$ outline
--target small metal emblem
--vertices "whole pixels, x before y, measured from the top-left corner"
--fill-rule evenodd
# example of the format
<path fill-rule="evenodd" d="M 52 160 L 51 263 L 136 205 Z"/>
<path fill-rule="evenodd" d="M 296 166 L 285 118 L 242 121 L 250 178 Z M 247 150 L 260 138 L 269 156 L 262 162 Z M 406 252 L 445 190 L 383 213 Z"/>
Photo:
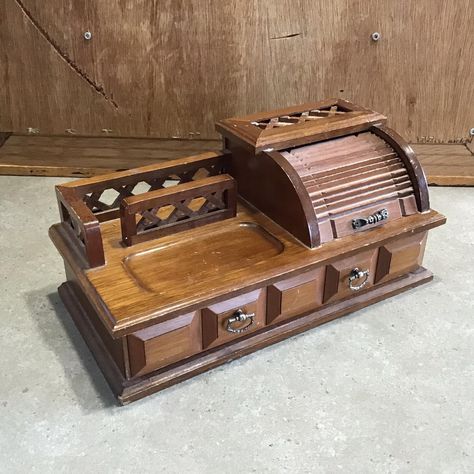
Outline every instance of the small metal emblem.
<path fill-rule="evenodd" d="M 371 225 L 387 219 L 389 218 L 388 210 L 384 208 L 377 212 L 372 214 L 365 218 L 358 218 L 352 220 L 352 225 L 353 229 L 358 229 L 367 225 Z"/>

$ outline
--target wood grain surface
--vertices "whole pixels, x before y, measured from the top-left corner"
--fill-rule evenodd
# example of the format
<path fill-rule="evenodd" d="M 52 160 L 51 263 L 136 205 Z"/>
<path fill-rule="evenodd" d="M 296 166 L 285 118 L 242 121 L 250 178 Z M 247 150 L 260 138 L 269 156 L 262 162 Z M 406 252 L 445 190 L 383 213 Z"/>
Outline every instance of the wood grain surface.
<path fill-rule="evenodd" d="M 413 147 L 424 170 L 427 176 L 428 183 L 432 185 L 451 186 L 474 186 L 474 149 L 471 142 L 465 145 L 436 145 L 432 144 L 418 145 L 414 145 Z"/>
<path fill-rule="evenodd" d="M 434 276 L 427 270 L 421 267 L 403 277 L 377 286 L 368 291 L 347 299 L 330 304 L 300 317 L 285 321 L 281 324 L 273 325 L 262 331 L 258 331 L 244 338 L 239 338 L 224 345 L 198 354 L 194 357 L 186 358 L 182 361 L 133 380 L 126 380 L 118 369 L 104 343 L 92 324 L 91 320 L 97 319 L 97 315 L 90 307 L 83 304 L 84 298 L 70 282 L 64 283 L 59 289 L 60 295 L 74 322 L 88 345 L 119 403 L 126 404 L 173 385 L 205 371 L 269 345 L 357 310 L 409 289 L 431 281 Z"/>
<path fill-rule="evenodd" d="M 339 239 L 326 243 L 320 251 L 316 252 L 303 246 L 286 231 L 262 214 L 241 205 L 235 218 L 160 238 L 160 246 L 154 250 L 161 259 L 159 264 L 139 265 L 147 271 L 141 274 L 129 265 L 124 265 L 125 260 L 150 257 L 157 242 L 144 242 L 131 247 L 121 246 L 120 223 L 116 220 L 101 223 L 105 258 L 107 265 L 83 271 L 72 252 L 76 245 L 71 240 L 64 224 L 57 224 L 51 227 L 50 236 L 61 254 L 78 276 L 82 287 L 105 325 L 115 338 L 158 322 L 163 322 L 183 313 L 184 308 L 188 312 L 219 301 L 224 297 L 231 298 L 316 268 L 378 246 L 407 234 L 425 231 L 443 224 L 446 219 L 435 211 L 410 216 L 388 223 L 381 227 L 353 235 L 350 240 Z M 209 266 L 212 270 L 213 279 L 197 277 L 195 271 L 207 268 L 197 261 L 214 252 L 222 252 L 216 246 L 212 237 L 249 221 L 262 227 L 284 251 L 276 252 L 255 239 L 253 244 L 245 242 L 245 247 L 238 246 L 238 241 L 221 255 L 227 256 L 221 259 L 214 258 Z M 186 281 L 187 285 L 179 285 L 170 270 L 178 259 L 183 273 L 176 275 L 179 281 Z M 248 258 L 247 253 L 262 257 L 260 261 L 251 260 L 247 266 L 243 264 Z M 189 250 L 190 242 L 200 249 L 198 256 Z M 150 281 L 154 282 L 154 287 L 148 286 Z M 267 252 L 273 252 L 269 259 Z M 225 273 L 226 279 L 220 278 Z"/>
<path fill-rule="evenodd" d="M 5 143 L 0 148 L 0 175 L 21 175 L 87 177 L 104 174 L 113 171 L 119 171 L 198 154 L 207 151 L 216 151 L 222 148 L 221 140 L 180 140 L 121 138 L 40 136 L 17 136 L 13 135 L 6 139 Z"/>
<path fill-rule="evenodd" d="M 436 2 L 429 0 L 336 0 L 329 2 L 298 0 L 261 1 L 255 0 L 135 0 L 88 2 L 42 0 L 0 0 L 0 131 L 46 135 L 133 136 L 172 138 L 215 138 L 214 122 L 221 119 L 331 97 L 343 97 L 382 113 L 390 118 L 390 125 L 410 142 L 441 143 L 466 141 L 474 124 L 474 92 L 470 80 L 474 72 L 472 27 L 474 11 L 472 0 L 450 0 Z M 381 39 L 375 43 L 370 37 L 375 30 L 381 33 Z M 91 31 L 92 39 L 84 39 L 84 31 Z"/>

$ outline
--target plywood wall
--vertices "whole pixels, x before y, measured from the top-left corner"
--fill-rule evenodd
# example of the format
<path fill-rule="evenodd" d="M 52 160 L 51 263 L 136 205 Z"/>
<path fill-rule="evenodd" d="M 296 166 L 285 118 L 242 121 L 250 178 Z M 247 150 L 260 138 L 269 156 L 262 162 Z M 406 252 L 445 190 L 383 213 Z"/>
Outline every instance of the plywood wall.
<path fill-rule="evenodd" d="M 344 97 L 375 109 L 390 117 L 391 125 L 413 142 L 465 142 L 474 123 L 474 59 L 474 0 L 114 0 L 89 1 L 67 0 L 0 0 L 0 130 L 20 133 L 61 134 L 201 138 L 215 138 L 214 121 L 225 117 L 335 96 Z M 381 41 L 373 42 L 370 36 L 373 31 L 381 32 Z M 82 36 L 86 30 L 93 34 L 89 42 Z"/>

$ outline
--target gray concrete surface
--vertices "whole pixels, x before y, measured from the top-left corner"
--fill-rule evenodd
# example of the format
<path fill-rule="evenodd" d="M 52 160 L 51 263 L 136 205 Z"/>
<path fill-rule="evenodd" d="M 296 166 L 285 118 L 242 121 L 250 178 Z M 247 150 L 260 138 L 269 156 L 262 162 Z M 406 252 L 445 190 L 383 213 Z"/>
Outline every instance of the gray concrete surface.
<path fill-rule="evenodd" d="M 65 179 L 0 177 L 0 292 L 1 296 L 0 417 L 0 472 L 132 473 L 137 472 L 193 473 L 474 473 L 473 420 L 474 212 L 474 189 L 431 188 L 432 206 L 447 215 L 449 224 L 430 233 L 425 264 L 437 274 L 434 282 L 214 370 L 122 409 L 116 406 L 88 350 L 65 313 L 55 289 L 64 279 L 61 259 L 47 238 L 48 226 L 58 220 L 53 185 Z"/>

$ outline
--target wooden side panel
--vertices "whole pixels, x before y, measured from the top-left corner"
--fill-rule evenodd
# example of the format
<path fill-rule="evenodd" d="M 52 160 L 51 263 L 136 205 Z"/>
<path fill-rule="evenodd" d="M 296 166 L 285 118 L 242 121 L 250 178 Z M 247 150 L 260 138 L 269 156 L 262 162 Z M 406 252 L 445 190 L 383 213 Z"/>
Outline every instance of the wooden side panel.
<path fill-rule="evenodd" d="M 427 237 L 427 233 L 418 233 L 411 236 L 403 238 L 385 245 L 380 248 L 375 275 L 375 283 L 377 283 L 398 277 L 417 268 L 422 262 Z"/>
<path fill-rule="evenodd" d="M 88 319 L 87 323 L 93 326 L 96 332 L 97 337 L 100 338 L 101 342 L 107 349 L 110 356 L 115 363 L 121 374 L 126 377 L 128 373 L 128 360 L 124 357 L 126 344 L 125 338 L 120 338 L 114 339 L 109 333 L 106 328 L 95 314 L 89 302 L 80 287 L 77 276 L 69 264 L 64 262 L 67 282 L 62 285 L 64 293 L 70 294 L 70 289 L 74 291 L 75 296 L 85 311 L 84 317 Z M 67 292 L 66 287 L 69 289 Z"/>
<path fill-rule="evenodd" d="M 308 247 L 317 247 L 320 243 L 319 231 L 313 207 L 305 186 L 291 165 L 277 152 L 260 153 L 256 155 L 252 152 L 238 146 L 230 146 L 232 156 L 228 173 L 235 178 L 238 183 L 238 192 L 243 198 L 287 230 Z"/>
<path fill-rule="evenodd" d="M 466 140 L 473 124 L 472 105 L 474 99 L 470 79 L 474 74 L 472 22 L 474 13 L 471 0 L 447 0 L 439 3 L 429 0 L 335 0 L 328 3 L 311 0 L 281 0 L 277 2 L 252 0 L 123 0 L 119 2 L 104 2 L 0 0 L 0 52 L 2 87 L 0 91 L 0 130 L 26 133 L 30 128 L 46 134 L 121 135 L 191 138 L 215 136 L 214 122 L 224 118 L 331 97 L 343 97 L 389 116 L 391 125 L 411 142 L 444 142 Z M 375 43 L 370 37 L 375 30 L 381 33 L 381 39 Z M 84 40 L 84 31 L 92 32 L 91 41 Z"/>
<path fill-rule="evenodd" d="M 177 317 L 167 322 L 155 325 L 145 329 L 136 332 L 128 336 L 128 344 L 130 363 L 131 376 L 142 375 L 175 362 L 186 358 L 198 352 L 201 348 L 201 330 L 199 314 L 195 312 Z"/>

